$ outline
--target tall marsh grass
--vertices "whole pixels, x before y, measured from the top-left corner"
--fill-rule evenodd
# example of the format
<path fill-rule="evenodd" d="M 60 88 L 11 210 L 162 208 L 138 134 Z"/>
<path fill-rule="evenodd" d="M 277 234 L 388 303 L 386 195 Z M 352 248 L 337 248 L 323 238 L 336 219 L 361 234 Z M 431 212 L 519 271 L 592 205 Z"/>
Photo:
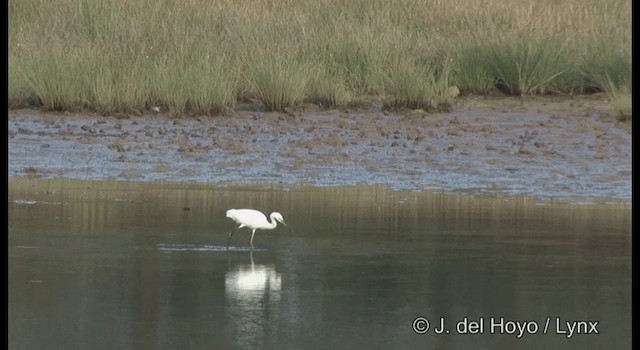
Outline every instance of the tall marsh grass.
<path fill-rule="evenodd" d="M 252 87 L 259 99 L 264 105 L 267 111 L 281 111 L 299 104 L 305 96 L 305 90 L 311 75 L 310 68 L 295 60 L 284 58 L 267 56 L 265 60 L 256 62 L 247 68 L 250 75 L 250 80 L 253 82 Z"/>
<path fill-rule="evenodd" d="M 438 110 L 447 110 L 451 103 L 452 97 L 449 91 L 450 86 L 448 82 L 448 72 L 444 71 L 438 71 L 438 68 L 433 65 L 425 64 L 421 65 L 415 62 L 403 60 L 394 67 L 388 70 L 386 82 L 387 91 L 388 95 L 385 99 L 384 106 L 393 109 L 405 108 L 414 109 L 421 109 L 429 111 Z"/>
<path fill-rule="evenodd" d="M 533 94 L 543 94 L 553 90 L 553 85 L 557 78 L 569 71 L 571 65 L 565 61 L 567 57 L 563 54 L 564 46 L 553 39 L 537 40 L 521 37 L 515 37 L 503 42 L 495 43 L 488 48 L 489 64 L 495 74 L 496 81 L 500 83 L 508 94 L 519 96 Z"/>
<path fill-rule="evenodd" d="M 630 89 L 631 5 L 630 0 L 579 0 L 553 1 L 463 0 L 452 2 L 437 0 L 298 0 L 186 0 L 182 1 L 130 0 L 9 0 L 9 101 L 11 107 L 37 106 L 52 110 L 87 109 L 109 113 L 142 113 L 158 106 L 174 114 L 216 114 L 233 108 L 237 101 L 249 96 L 259 99 L 267 110 L 285 110 L 306 101 L 335 107 L 370 98 L 381 99 L 387 108 L 436 108 L 450 103 L 453 97 L 449 92 L 454 85 L 464 93 L 494 93 L 497 80 L 505 92 L 513 95 L 578 92 L 586 85 L 594 85 L 613 96 Z"/>

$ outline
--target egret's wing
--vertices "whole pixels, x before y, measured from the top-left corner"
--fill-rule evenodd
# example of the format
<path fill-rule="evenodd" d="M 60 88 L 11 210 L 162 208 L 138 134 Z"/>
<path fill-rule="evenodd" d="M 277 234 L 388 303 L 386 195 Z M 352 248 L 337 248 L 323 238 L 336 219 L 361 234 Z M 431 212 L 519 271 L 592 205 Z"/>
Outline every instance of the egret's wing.
<path fill-rule="evenodd" d="M 231 209 L 226 212 L 226 216 L 233 219 L 236 223 L 247 226 L 252 227 L 258 227 L 269 223 L 268 222 L 266 216 L 261 212 L 256 210 L 250 209 Z"/>

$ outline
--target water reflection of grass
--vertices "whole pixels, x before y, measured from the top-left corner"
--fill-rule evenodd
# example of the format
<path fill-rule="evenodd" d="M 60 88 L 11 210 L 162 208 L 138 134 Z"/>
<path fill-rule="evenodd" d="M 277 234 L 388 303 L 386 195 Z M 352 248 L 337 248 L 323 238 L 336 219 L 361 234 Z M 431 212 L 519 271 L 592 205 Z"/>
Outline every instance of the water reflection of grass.
<path fill-rule="evenodd" d="M 139 225 L 181 227 L 188 226 L 199 232 L 216 232 L 225 239 L 228 232 L 235 225 L 223 215 L 230 208 L 254 208 L 265 212 L 280 211 L 296 234 L 304 234 L 307 224 L 335 217 L 335 229 L 357 233 L 359 222 L 376 222 L 379 227 L 388 227 L 390 231 L 403 230 L 422 230 L 431 226 L 435 230 L 481 229 L 509 223 L 516 231 L 521 223 L 544 221 L 561 229 L 572 227 L 579 233 L 589 234 L 597 221 L 599 227 L 609 227 L 613 231 L 630 230 L 631 210 L 628 204 L 602 199 L 582 199 L 580 205 L 557 201 L 540 201 L 530 197 L 475 196 L 464 194 L 405 191 L 393 191 L 383 186 L 326 187 L 296 187 L 283 190 L 269 186 L 219 186 L 191 183 L 149 183 L 108 181 L 50 180 L 35 178 L 10 178 L 8 184 L 9 211 L 25 217 L 10 217 L 10 222 L 32 221 L 32 211 L 17 211 L 11 207 L 27 201 L 50 213 L 41 217 L 42 220 L 50 220 L 46 215 L 71 218 L 67 225 L 78 225 L 89 232 L 118 224 L 119 218 L 140 215 Z"/>
<path fill-rule="evenodd" d="M 141 113 L 158 107 L 175 114 L 215 114 L 233 107 L 236 101 L 247 98 L 261 99 L 267 109 L 284 110 L 305 101 L 331 106 L 346 105 L 373 97 L 384 101 L 388 108 L 430 108 L 447 104 L 453 97 L 450 88 L 455 85 L 461 92 L 490 93 L 497 78 L 506 92 L 513 94 L 571 93 L 584 91 L 585 85 L 605 90 L 614 96 L 623 87 L 630 87 L 631 2 L 626 0 L 546 1 L 467 0 L 452 2 L 431 0 L 369 1 L 304 0 L 295 2 L 280 0 L 247 1 L 195 0 L 173 2 L 109 0 L 11 1 L 9 6 L 9 100 L 13 107 L 34 105 L 56 110 L 84 108 L 105 112 Z M 613 89 L 599 77 L 612 76 Z"/>

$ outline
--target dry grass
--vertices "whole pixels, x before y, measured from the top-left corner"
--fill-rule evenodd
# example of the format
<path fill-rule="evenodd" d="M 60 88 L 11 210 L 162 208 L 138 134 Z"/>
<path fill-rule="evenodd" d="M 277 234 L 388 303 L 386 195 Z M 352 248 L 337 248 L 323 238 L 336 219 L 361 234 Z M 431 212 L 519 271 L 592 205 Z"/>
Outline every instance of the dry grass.
<path fill-rule="evenodd" d="M 630 68 L 614 84 L 630 87 L 631 2 L 627 0 L 582 0 L 550 1 L 464 0 L 453 2 L 438 0 L 402 0 L 391 2 L 379 0 L 239 0 L 134 1 L 122 0 L 9 0 L 9 100 L 12 107 L 35 105 L 50 109 L 86 108 L 106 112 L 140 113 L 160 105 L 177 114 L 215 114 L 230 108 L 243 96 L 258 96 L 268 109 L 281 110 L 306 100 L 332 106 L 347 104 L 364 96 L 377 96 L 393 106 L 417 107 L 440 104 L 446 84 L 456 85 L 464 92 L 488 93 L 496 76 L 506 83 L 514 95 L 578 91 L 585 82 L 600 84 L 612 66 L 606 62 L 621 60 Z"/>

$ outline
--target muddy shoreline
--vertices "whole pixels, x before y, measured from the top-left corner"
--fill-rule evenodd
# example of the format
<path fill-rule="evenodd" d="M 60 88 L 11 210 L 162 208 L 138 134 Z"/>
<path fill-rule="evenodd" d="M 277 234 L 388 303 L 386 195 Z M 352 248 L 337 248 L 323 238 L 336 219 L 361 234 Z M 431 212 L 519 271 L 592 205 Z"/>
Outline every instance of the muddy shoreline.
<path fill-rule="evenodd" d="M 422 111 L 384 112 L 375 104 L 366 109 L 346 111 L 306 109 L 288 114 L 253 111 L 249 108 L 229 116 L 173 118 L 162 113 L 140 116 L 102 116 L 84 113 L 53 113 L 34 110 L 10 110 L 8 122 L 9 176 L 30 176 L 92 180 L 111 179 L 130 181 L 200 182 L 222 184 L 254 184 L 344 186 L 360 184 L 385 185 L 393 189 L 453 191 L 492 195 L 528 195 L 546 199 L 563 199 L 581 201 L 587 198 L 603 198 L 631 202 L 631 123 L 617 121 L 605 95 L 598 94 L 578 97 L 529 97 L 525 98 L 467 97 L 459 99 L 451 113 L 427 113 Z"/>

